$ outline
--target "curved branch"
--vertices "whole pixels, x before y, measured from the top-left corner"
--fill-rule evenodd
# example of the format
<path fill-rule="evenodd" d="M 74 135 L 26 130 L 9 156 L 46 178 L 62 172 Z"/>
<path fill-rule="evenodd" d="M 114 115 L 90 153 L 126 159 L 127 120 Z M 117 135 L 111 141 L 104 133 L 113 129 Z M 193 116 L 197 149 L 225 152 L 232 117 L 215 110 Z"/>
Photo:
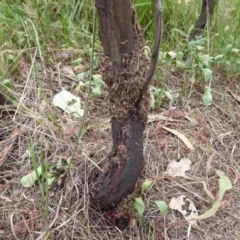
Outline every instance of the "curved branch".
<path fill-rule="evenodd" d="M 160 45 L 161 45 L 162 33 L 162 8 L 161 1 L 159 0 L 152 0 L 154 1 L 155 17 L 155 37 L 152 52 L 152 57 L 150 67 L 147 74 L 146 79 L 142 87 L 139 97 L 138 102 L 137 100 L 136 105 L 137 107 L 140 102 L 142 97 L 147 90 L 148 88 L 155 71 L 158 61 Z"/>

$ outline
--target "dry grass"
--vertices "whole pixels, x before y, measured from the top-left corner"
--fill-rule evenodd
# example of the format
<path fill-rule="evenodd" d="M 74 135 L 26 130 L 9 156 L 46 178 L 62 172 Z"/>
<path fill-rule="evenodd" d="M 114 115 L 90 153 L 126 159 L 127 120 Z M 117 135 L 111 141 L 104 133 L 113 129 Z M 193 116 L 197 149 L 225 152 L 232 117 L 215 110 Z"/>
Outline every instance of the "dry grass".
<path fill-rule="evenodd" d="M 199 228 L 191 230 L 190 239 L 237 239 L 237 235 L 240 231 L 240 186 L 238 177 L 240 170 L 240 132 L 239 128 L 240 106 L 228 93 L 224 98 L 218 87 L 219 82 L 223 88 L 226 85 L 220 75 L 216 74 L 212 86 L 214 98 L 214 103 L 211 107 L 207 107 L 202 104 L 201 98 L 202 94 L 194 87 L 189 86 L 188 94 L 180 100 L 184 106 L 175 103 L 170 111 L 160 110 L 154 114 L 165 115 L 169 120 L 161 120 L 149 123 L 145 131 L 145 167 L 139 182 L 147 178 L 153 179 L 154 183 L 144 196 L 144 201 L 148 203 L 153 200 L 164 200 L 169 204 L 171 198 L 183 194 L 192 200 L 201 214 L 211 207 L 211 202 L 204 191 L 202 182 L 206 182 L 208 189 L 216 196 L 218 189 L 218 184 L 214 169 L 220 169 L 228 176 L 233 184 L 233 188 L 224 197 L 225 204 L 213 217 L 200 221 Z M 73 119 L 51 104 L 53 95 L 63 87 L 67 87 L 71 84 L 69 78 L 59 75 L 51 74 L 50 68 L 31 71 L 31 64 L 22 59 L 22 67 L 16 82 L 16 104 L 18 108 L 14 114 L 4 114 L 0 120 L 0 220 L 0 239 L 44 239 L 44 220 L 42 203 L 38 184 L 24 189 L 20 183 L 20 178 L 34 169 L 27 150 L 32 143 L 34 147 L 36 156 L 44 155 L 44 161 L 55 166 L 60 158 L 65 162 L 70 158 L 76 141 L 76 134 L 81 122 Z M 51 231 L 52 239 L 146 239 L 151 229 L 155 229 L 155 238 L 148 239 L 187 239 L 187 224 L 177 212 L 169 210 L 165 217 L 161 217 L 159 212 L 153 205 L 147 209 L 144 215 L 144 224 L 141 228 L 136 225 L 136 214 L 132 213 L 130 226 L 122 231 L 115 227 L 110 226 L 105 220 L 104 215 L 90 204 L 90 198 L 95 192 L 108 165 L 107 156 L 111 148 L 111 133 L 106 96 L 106 88 L 104 87 L 102 96 L 96 102 L 91 102 L 84 126 L 86 131 L 78 145 L 72 164 L 74 175 L 69 174 L 66 166 L 61 185 L 57 181 L 50 189 L 50 195 L 48 200 L 49 224 Z M 164 179 L 162 174 L 171 160 L 178 159 L 186 156 L 192 161 L 191 170 L 187 173 L 196 180 L 186 180 L 181 178 L 171 179 Z M 182 132 L 193 144 L 195 151 L 189 152 L 187 148 L 177 137 L 162 129 L 155 130 L 158 123 Z M 167 84 L 172 91 L 183 83 L 183 76 L 168 75 Z M 233 80 L 230 89 L 239 94 L 239 86 Z M 187 115 L 196 121 L 196 125 L 180 116 Z M 212 170 L 206 169 L 207 163 L 211 159 Z M 85 93 L 80 90 L 79 96 L 85 97 Z M 179 122 L 174 122 L 169 118 L 178 118 Z M 138 195 L 133 193 L 130 198 Z M 43 142 L 44 148 L 40 148 Z"/>

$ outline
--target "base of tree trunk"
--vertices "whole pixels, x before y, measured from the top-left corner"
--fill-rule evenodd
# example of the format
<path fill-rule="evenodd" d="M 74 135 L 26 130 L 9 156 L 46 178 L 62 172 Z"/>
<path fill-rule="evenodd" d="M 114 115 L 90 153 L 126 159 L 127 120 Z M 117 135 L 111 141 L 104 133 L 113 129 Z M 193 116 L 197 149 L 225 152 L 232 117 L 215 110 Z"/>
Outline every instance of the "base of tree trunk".
<path fill-rule="evenodd" d="M 111 152 L 109 156 L 109 160 L 111 164 L 110 168 L 108 172 L 105 176 L 99 191 L 94 200 L 102 210 L 108 210 L 114 208 L 119 201 L 124 197 L 131 193 L 134 188 L 135 184 L 141 173 L 143 165 L 143 133 L 144 127 L 142 121 L 138 120 L 134 115 L 130 113 L 125 125 L 120 124 L 117 119 L 113 118 L 112 121 L 112 127 L 113 147 Z"/>

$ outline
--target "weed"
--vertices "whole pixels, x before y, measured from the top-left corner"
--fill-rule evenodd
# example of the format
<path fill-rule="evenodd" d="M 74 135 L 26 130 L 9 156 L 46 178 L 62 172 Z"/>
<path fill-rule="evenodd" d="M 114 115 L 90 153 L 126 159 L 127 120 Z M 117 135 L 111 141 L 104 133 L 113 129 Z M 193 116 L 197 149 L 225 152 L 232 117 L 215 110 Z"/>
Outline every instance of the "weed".
<path fill-rule="evenodd" d="M 142 196 L 138 196 L 140 197 L 135 198 L 133 204 L 133 209 L 135 209 L 137 211 L 138 215 L 138 222 L 141 227 L 143 224 L 143 216 L 145 211 L 147 207 L 145 204 L 143 199 Z M 166 214 L 167 210 L 167 205 L 165 201 L 160 201 L 156 200 L 158 201 L 152 201 L 151 204 L 153 204 L 157 206 L 161 213 L 161 215 L 162 215 Z M 148 179 L 147 179 L 142 183 L 141 187 L 142 191 L 141 190 L 141 195 L 142 195 L 150 188 L 152 184 L 152 180 Z"/>

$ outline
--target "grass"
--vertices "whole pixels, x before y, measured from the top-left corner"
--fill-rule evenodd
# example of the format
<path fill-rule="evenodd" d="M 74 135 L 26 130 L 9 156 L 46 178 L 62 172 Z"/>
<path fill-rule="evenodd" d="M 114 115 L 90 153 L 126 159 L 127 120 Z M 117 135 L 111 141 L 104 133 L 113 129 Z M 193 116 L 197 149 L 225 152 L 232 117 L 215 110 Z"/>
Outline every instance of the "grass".
<path fill-rule="evenodd" d="M 50 1 L 8 1 L 0 0 L 0 92 L 9 96 L 18 110 L 12 115 L 5 115 L 0 118 L 0 188 L 4 190 L 0 194 L 0 238 L 10 239 L 136 239 L 140 235 L 148 235 L 148 239 L 160 238 L 163 232 L 166 239 L 175 237 L 182 240 L 186 235 L 186 225 L 175 212 L 168 212 L 163 219 L 150 204 L 143 217 L 143 225 L 140 229 L 136 223 L 138 218 L 133 212 L 131 219 L 131 226 L 123 231 L 107 225 L 102 214 L 94 210 L 89 204 L 90 198 L 106 170 L 107 162 L 106 157 L 111 149 L 111 136 L 107 103 L 107 90 L 104 84 L 101 90 L 101 96 L 96 99 L 89 98 L 90 88 L 83 87 L 77 76 L 94 68 L 96 74 L 101 74 L 97 61 L 102 50 L 98 35 L 93 41 L 94 25 L 94 1 L 85 0 L 81 1 L 70 0 Z M 153 185 L 143 197 L 146 204 L 152 201 L 163 200 L 169 203 L 170 197 L 185 193 L 196 201 L 197 207 L 203 212 L 209 208 L 210 203 L 201 202 L 194 193 L 204 197 L 201 182 L 205 180 L 213 194 L 217 194 L 214 173 L 209 174 L 205 173 L 206 163 L 215 151 L 219 153 L 212 163 L 213 168 L 221 169 L 228 174 L 232 182 L 236 181 L 239 171 L 239 95 L 240 39 L 239 35 L 240 21 L 238 11 L 240 4 L 238 0 L 219 1 L 213 19 L 205 33 L 202 42 L 189 43 L 187 39 L 200 11 L 200 1 L 192 1 L 187 5 L 183 0 L 179 4 L 170 0 L 164 0 L 163 4 L 164 22 L 163 41 L 157 73 L 151 87 L 154 91 L 155 105 L 150 114 L 158 115 L 163 112 L 169 120 L 156 120 L 184 133 L 194 144 L 196 149 L 195 153 L 189 153 L 184 145 L 175 137 L 158 128 L 155 122 L 149 123 L 146 129 L 145 148 L 146 165 L 142 178 L 153 180 Z M 202 221 L 201 229 L 195 229 L 191 232 L 193 239 L 236 239 L 240 233 L 239 218 L 240 212 L 239 185 L 237 180 L 232 191 L 226 196 L 224 208 L 210 219 Z M 62 89 L 66 88 L 80 97 L 83 102 L 88 102 L 88 112 L 85 112 L 85 120 L 74 119 L 52 105 L 52 96 Z M 193 161 L 194 166 L 189 173 L 197 179 L 193 183 L 182 180 L 165 181 L 161 177 L 161 172 L 165 171 L 170 159 L 176 159 L 186 155 Z M 153 8 L 151 0 L 134 0 L 147 47 L 151 47 L 154 36 Z M 43 175 L 38 178 L 38 183 L 26 189 L 20 183 L 20 179 L 41 165 L 46 168 Z M 58 177 L 48 189 L 47 182 L 50 172 L 58 163 L 60 158 L 63 162 L 61 168 L 63 178 Z M 212 104 L 206 107 L 203 103 L 206 86 L 211 88 Z M 191 121 L 195 120 L 197 125 L 185 121 L 181 116 L 191 116 Z M 176 125 L 172 119 L 181 121 Z"/>

